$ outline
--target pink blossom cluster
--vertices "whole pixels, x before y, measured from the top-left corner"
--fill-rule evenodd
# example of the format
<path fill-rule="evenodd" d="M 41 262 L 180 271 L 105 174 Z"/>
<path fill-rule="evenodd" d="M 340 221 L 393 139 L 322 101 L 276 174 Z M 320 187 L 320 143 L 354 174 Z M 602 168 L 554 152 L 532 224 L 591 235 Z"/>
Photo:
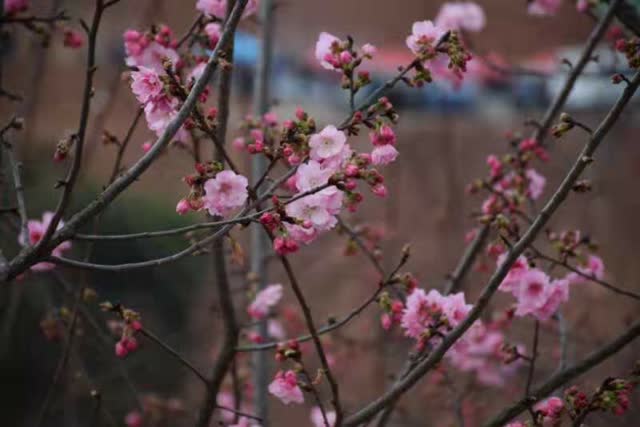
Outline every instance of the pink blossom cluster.
<path fill-rule="evenodd" d="M 115 345 L 115 353 L 117 357 L 124 358 L 129 354 L 137 350 L 139 346 L 139 343 L 134 335 L 142 329 L 142 324 L 137 320 L 129 322 L 125 322 L 122 332 L 121 337 Z"/>
<path fill-rule="evenodd" d="M 365 44 L 358 50 L 349 42 L 341 40 L 337 37 L 327 32 L 321 32 L 315 46 L 315 57 L 325 69 L 348 73 L 359 66 L 363 59 L 372 59 L 377 49 L 372 44 Z"/>
<path fill-rule="evenodd" d="M 25 235 L 21 232 L 17 239 L 21 246 L 34 246 L 41 240 L 49 226 L 54 216 L 54 213 L 48 211 L 43 213 L 42 220 L 29 220 L 27 223 L 27 229 L 28 235 Z M 71 248 L 71 241 L 64 241 L 51 251 L 51 256 L 61 257 L 63 253 Z M 39 262 L 30 267 L 32 271 L 47 271 L 55 268 L 55 264 L 48 262 Z M 57 231 L 64 226 L 64 221 L 60 220 L 56 228 Z"/>
<path fill-rule="evenodd" d="M 257 293 L 254 299 L 248 308 L 248 314 L 253 318 L 257 320 L 265 318 L 269 314 L 269 310 L 277 304 L 281 299 L 283 295 L 283 286 L 280 284 L 272 284 L 265 287 L 264 289 Z"/>
<path fill-rule="evenodd" d="M 357 191 L 359 182 L 365 183 L 376 196 L 383 197 L 387 195 L 383 176 L 372 166 L 388 164 L 397 158 L 396 137 L 391 125 L 394 116 L 393 107 L 386 98 L 382 98 L 366 112 L 354 115 L 352 127 L 366 122 L 372 129 L 371 138 L 374 148 L 372 153 L 356 153 L 348 142 L 347 133 L 333 125 L 328 125 L 317 132 L 315 121 L 299 108 L 296 112 L 296 120 L 284 121 L 282 133 L 276 132 L 277 118 L 273 116 L 265 116 L 260 121 L 248 120 L 248 136 L 236 138 L 234 145 L 241 149 L 270 157 L 279 152 L 292 167 L 296 168 L 295 173 L 286 182 L 285 186 L 293 195 L 284 203 L 273 197 L 273 212 L 264 213 L 260 220 L 274 235 L 273 246 L 278 254 L 296 253 L 301 244 L 309 244 L 322 234 L 334 228 L 337 223 L 336 217 L 345 207 L 354 212 L 364 197 Z"/>
<path fill-rule="evenodd" d="M 197 0 L 196 9 L 203 13 L 223 21 L 226 16 L 228 5 L 227 0 Z M 254 14 L 258 10 L 259 0 L 249 0 L 246 5 L 242 17 L 245 18 Z"/>
<path fill-rule="evenodd" d="M 512 355 L 505 351 L 507 344 L 505 336 L 498 322 L 486 324 L 477 320 L 473 325 L 449 351 L 446 355 L 447 359 L 455 368 L 465 372 L 473 373 L 478 382 L 485 385 L 498 387 L 504 386 L 507 380 L 512 377 L 521 366 L 520 359 L 513 360 Z M 524 350 L 522 346 L 517 346 L 518 354 L 523 354 Z"/>
<path fill-rule="evenodd" d="M 492 218 L 501 213 L 508 214 L 521 213 L 526 201 L 535 201 L 542 196 L 546 183 L 546 178 L 534 169 L 531 165 L 532 160 L 537 159 L 548 161 L 548 155 L 545 149 L 541 147 L 535 139 L 524 139 L 517 144 L 517 155 L 508 155 L 501 157 L 494 154 L 489 155 L 486 161 L 489 168 L 489 177 L 483 180 L 478 180 L 468 187 L 468 192 L 472 194 L 485 189 L 489 194 L 482 204 L 482 214 L 487 218 Z"/>
<path fill-rule="evenodd" d="M 427 294 L 423 289 L 415 289 L 407 298 L 401 321 L 401 326 L 404 330 L 406 336 L 416 339 L 421 346 L 434 336 L 442 336 L 447 334 L 449 330 L 456 327 L 467 315 L 473 306 L 466 303 L 464 293 L 460 292 L 456 294 L 445 296 L 435 289 L 430 290 Z"/>
<path fill-rule="evenodd" d="M 300 404 L 304 403 L 304 397 L 301 388 L 299 387 L 296 373 L 291 370 L 286 371 L 278 371 L 274 380 L 269 384 L 268 391 L 286 405 L 293 403 Z"/>
<path fill-rule="evenodd" d="M 567 302 L 569 298 L 569 282 L 566 278 L 552 279 L 544 272 L 537 268 L 531 268 L 525 257 L 521 256 L 514 265 L 500 285 L 500 291 L 511 292 L 517 301 L 515 315 L 520 316 L 531 315 L 542 321 L 547 320 L 556 313 L 562 303 Z M 502 264 L 506 258 L 506 253 L 498 257 L 498 265 Z"/>
<path fill-rule="evenodd" d="M 162 26 L 158 33 L 154 34 L 150 32 L 142 33 L 135 30 L 127 30 L 124 34 L 124 42 L 126 55 L 126 64 L 131 67 L 144 67 L 152 69 L 159 74 L 164 73 L 164 61 L 169 60 L 173 68 L 179 67 L 180 57 L 176 49 L 177 43 L 173 38 L 172 30 L 166 26 Z"/>

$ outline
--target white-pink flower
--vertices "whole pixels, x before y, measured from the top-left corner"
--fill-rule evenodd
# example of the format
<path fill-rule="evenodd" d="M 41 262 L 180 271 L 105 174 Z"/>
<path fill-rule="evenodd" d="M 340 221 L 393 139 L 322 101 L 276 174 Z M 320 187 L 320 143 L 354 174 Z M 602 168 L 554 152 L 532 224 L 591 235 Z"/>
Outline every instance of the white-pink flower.
<path fill-rule="evenodd" d="M 41 240 L 49 226 L 54 215 L 54 213 L 48 211 L 43 213 L 42 221 L 34 220 L 28 220 L 27 225 L 28 237 L 21 233 L 18 237 L 18 242 L 23 246 L 34 246 Z M 63 252 L 69 250 L 71 247 L 71 241 L 64 241 L 51 251 L 52 256 L 62 256 Z M 46 271 L 55 268 L 55 264 L 47 262 L 42 262 L 32 265 L 31 269 L 35 271 Z M 64 222 L 60 220 L 56 228 L 57 231 L 64 226 Z"/>
<path fill-rule="evenodd" d="M 546 178 L 531 168 L 531 169 L 526 170 L 525 174 L 529 182 L 528 189 L 528 193 L 531 199 L 535 200 L 539 198 L 543 192 L 545 187 L 546 182 Z"/>
<path fill-rule="evenodd" d="M 395 161 L 399 153 L 395 147 L 390 144 L 385 145 L 377 146 L 371 151 L 371 160 L 374 165 L 387 165 Z"/>
<path fill-rule="evenodd" d="M 319 162 L 311 159 L 308 163 L 302 164 L 298 167 L 294 180 L 296 187 L 299 191 L 309 191 L 327 184 L 328 181 L 333 172 L 333 171 L 322 167 Z"/>
<path fill-rule="evenodd" d="M 313 134 L 309 139 L 309 145 L 311 149 L 310 154 L 311 159 L 316 160 L 320 160 L 330 158 L 341 153 L 346 143 L 346 135 L 341 131 L 332 125 L 328 125 L 319 133 Z"/>
<path fill-rule="evenodd" d="M 196 9 L 206 14 L 222 19 L 226 18 L 227 6 L 227 0 L 198 0 L 196 4 Z M 258 0 L 249 0 L 246 5 L 242 17 L 245 18 L 255 13 L 258 8 Z"/>
<path fill-rule="evenodd" d="M 181 58 L 176 50 L 169 47 L 166 47 L 161 44 L 154 41 L 150 42 L 138 43 L 129 42 L 125 41 L 125 46 L 127 53 L 126 64 L 131 67 L 146 67 L 152 69 L 159 74 L 165 74 L 164 63 L 165 60 L 169 60 L 174 69 Z M 142 40 L 147 40 L 143 38 Z"/>
<path fill-rule="evenodd" d="M 301 404 L 304 403 L 304 397 L 302 391 L 298 385 L 296 375 L 294 371 L 289 370 L 285 372 L 279 371 L 276 375 L 275 379 L 270 384 L 268 388 L 270 393 L 279 399 L 283 403 L 286 405 L 293 403 Z"/>
<path fill-rule="evenodd" d="M 253 301 L 248 308 L 248 314 L 255 319 L 262 319 L 268 315 L 270 309 L 280 301 L 283 295 L 283 286 L 280 284 L 271 284 L 264 288 L 264 289 L 257 293 Z"/>
<path fill-rule="evenodd" d="M 336 52 L 337 48 L 341 41 L 340 39 L 326 32 L 321 32 L 315 46 L 315 58 L 319 61 L 323 68 L 331 70 L 335 69 L 339 69 L 339 58 Z"/>
<path fill-rule="evenodd" d="M 471 1 L 466 1 L 462 2 L 449 2 L 442 5 L 438 14 L 435 20 L 435 25 L 440 28 L 448 30 L 461 30 L 473 32 L 481 31 L 485 27 L 486 21 L 485 13 L 481 6 Z"/>
<path fill-rule="evenodd" d="M 232 210 L 242 206 L 245 202 L 248 196 L 247 188 L 248 184 L 247 178 L 230 170 L 225 170 L 216 174 L 214 178 L 207 180 L 204 185 L 205 195 L 203 198 L 204 206 L 211 215 L 216 215 L 223 216 L 227 214 Z"/>
<path fill-rule="evenodd" d="M 311 408 L 310 417 L 311 421 L 315 427 L 326 427 L 322 413 L 322 411 L 318 406 Z M 336 419 L 336 415 L 335 411 L 326 411 L 325 413 L 329 427 L 334 427 Z"/>
<path fill-rule="evenodd" d="M 406 45 L 417 55 L 422 54 L 436 46 L 435 45 L 446 32 L 447 31 L 435 25 L 432 21 L 426 20 L 425 21 L 415 22 L 412 27 L 412 34 L 406 38 Z"/>
<path fill-rule="evenodd" d="M 339 212 L 342 205 L 343 192 L 339 191 L 334 191 L 330 193 L 318 193 L 306 196 L 291 203 L 286 206 L 286 212 L 290 216 L 308 223 L 314 228 L 319 231 L 326 231 L 333 228 L 337 223 L 335 216 Z"/>
<path fill-rule="evenodd" d="M 561 5 L 562 0 L 534 0 L 529 2 L 528 9 L 528 13 L 534 15 L 539 15 L 543 16 L 550 15 L 554 15 L 559 9 Z"/>
<path fill-rule="evenodd" d="M 138 70 L 131 73 L 132 80 L 131 85 L 132 91 L 140 103 L 144 104 L 160 96 L 163 90 L 163 84 L 157 72 L 153 69 L 142 66 Z"/>

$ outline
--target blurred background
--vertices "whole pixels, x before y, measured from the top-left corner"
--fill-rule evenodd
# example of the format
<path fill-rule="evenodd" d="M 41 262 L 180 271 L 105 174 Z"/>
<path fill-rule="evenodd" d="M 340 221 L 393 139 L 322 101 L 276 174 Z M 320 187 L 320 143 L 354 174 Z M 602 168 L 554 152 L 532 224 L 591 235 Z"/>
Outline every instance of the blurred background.
<path fill-rule="evenodd" d="M 463 250 L 481 199 L 464 194 L 465 185 L 486 173 L 485 156 L 507 150 L 506 132 L 530 133 L 525 121 L 539 118 L 562 85 L 569 67 L 562 60 L 576 61 L 594 21 L 577 13 L 569 0 L 555 17 L 541 18 L 527 15 L 525 0 L 477 0 L 487 13 L 487 29 L 470 37 L 478 59 L 479 72 L 456 88 L 449 82 L 438 82 L 421 89 L 398 88 L 388 95 L 401 115 L 398 130 L 400 159 L 384 173 L 390 196 L 381 201 L 369 196 L 359 212 L 348 217 L 350 224 L 367 224 L 379 235 L 384 267 L 393 268 L 405 243 L 412 244 L 412 256 L 406 269 L 415 273 L 423 287 L 441 287 Z M 0 290 L 0 406 L 6 426 L 34 425 L 62 350 L 64 308 L 71 309 L 73 290 L 85 283 L 98 293 L 97 301 L 121 302 L 140 312 L 146 325 L 206 373 L 210 370 L 221 331 L 209 257 L 205 254 L 167 266 L 127 273 L 85 273 L 60 268 L 53 274 L 33 274 Z M 296 106 L 301 106 L 323 124 L 340 122 L 347 114 L 348 103 L 335 73 L 321 69 L 312 55 L 319 32 L 353 36 L 357 44 L 373 43 L 379 51 L 370 67 L 375 87 L 412 59 L 404 43 L 413 22 L 434 17 L 442 2 L 421 0 L 322 0 L 282 0 L 276 10 L 276 51 L 272 78 L 273 109 L 282 120 L 292 116 Z M 204 390 L 200 382 L 152 343 L 142 340 L 141 350 L 122 361 L 112 352 L 116 337 L 108 329 L 109 318 L 93 304 L 87 317 L 82 317 L 63 383 L 57 389 L 46 423 L 50 427 L 87 425 L 93 406 L 88 390 L 100 389 L 106 414 L 104 424 L 124 425 L 124 416 L 151 396 L 160 407 L 179 399 L 184 410 L 157 425 L 191 425 Z M 35 35 L 13 30 L 3 55 L 5 87 L 25 97 L 21 103 L 0 99 L 2 123 L 17 112 L 27 125 L 14 141 L 23 163 L 29 216 L 35 218 L 54 207 L 59 193 L 52 187 L 65 173 L 66 165 L 51 162 L 56 142 L 74 131 L 79 117 L 85 52 L 62 48 L 60 31 L 45 50 Z M 594 187 L 589 194 L 572 196 L 553 221 L 553 229 L 579 228 L 599 242 L 609 282 L 637 292 L 640 267 L 635 261 L 640 228 L 635 219 L 640 211 L 636 182 L 640 176 L 640 147 L 637 143 L 638 109 L 635 101 L 607 138 L 587 174 Z M 98 68 L 86 159 L 72 212 L 96 196 L 108 179 L 116 155 L 115 148 L 101 143 L 103 129 L 122 137 L 138 108 L 126 82 L 122 34 L 127 28 L 144 29 L 155 23 L 167 23 L 177 35 L 184 34 L 196 16 L 195 0 L 125 0 L 108 12 L 99 37 Z M 391 383 L 390 375 L 400 369 L 411 344 L 397 334 L 390 338 L 379 326 L 379 310 L 369 308 L 360 319 L 328 338 L 348 410 L 353 410 L 380 393 Z M 371 293 L 378 281 L 375 272 L 361 254 L 345 257 L 345 237 L 332 232 L 292 257 L 318 323 L 346 313 Z M 106 234 L 164 229 L 199 221 L 199 215 L 177 217 L 174 205 L 189 190 L 180 179 L 193 170 L 192 160 L 185 151 L 171 150 L 105 212 L 101 232 Z M 485 387 L 460 374 L 454 374 L 453 387 L 437 387 L 440 374 L 429 375 L 398 407 L 390 426 L 455 426 L 454 409 L 466 413 L 468 427 L 479 425 L 521 392 L 525 374 L 521 371 L 507 387 Z M 572 288 L 572 298 L 564 309 L 569 332 L 569 358 L 577 360 L 618 333 L 638 314 L 638 305 L 592 284 Z M 610 76 L 626 64 L 603 42 L 597 62 L 589 65 L 564 109 L 583 122 L 595 127 L 622 89 L 610 84 Z M 248 20 L 237 37 L 232 117 L 229 140 L 238 132 L 232 125 L 251 112 L 252 84 L 259 47 L 256 35 L 259 23 Z M 92 260 L 108 264 L 148 259 L 175 252 L 189 243 L 182 237 L 171 238 L 96 245 Z M 551 147 L 552 161 L 537 168 L 549 178 L 543 199 L 551 194 L 584 142 L 584 133 L 574 132 Z M 640 354 L 638 341 L 579 381 L 594 389 L 606 376 L 625 374 Z M 542 328 L 541 353 L 544 357 L 535 378 L 540 382 L 555 371 L 559 354 L 556 322 Z M 46 15 L 62 5 L 74 17 L 90 18 L 92 1 L 33 0 L 35 13 Z M 271 398 L 274 425 L 308 425 L 308 407 L 285 407 Z M 465 284 L 468 301 L 473 301 L 495 265 L 488 258 L 477 264 Z M 625 418 L 593 417 L 593 426 L 637 426 L 640 414 L 637 394 Z M 143 154 L 142 145 L 155 136 L 143 126 L 138 126 L 124 161 L 128 166 Z M 246 306 L 246 265 L 239 261 L 231 267 L 238 308 Z M 15 223 L 5 216 L 0 217 L 1 246 L 11 255 L 17 251 Z M 521 318 L 510 331 L 510 339 L 530 346 L 532 321 Z M 292 320 L 288 335 L 296 335 L 295 320 L 300 317 L 291 295 L 286 295 L 285 315 Z M 269 268 L 270 283 L 285 280 L 277 262 Z M 234 154 L 245 171 L 249 171 L 248 156 Z M 86 246 L 77 241 L 71 256 L 80 257 Z M 239 376 L 249 383 L 249 373 L 241 362 Z M 504 308 L 509 302 L 498 295 L 494 306 Z M 245 232 L 232 234 L 246 244 Z M 504 69 L 527 70 L 511 74 Z"/>

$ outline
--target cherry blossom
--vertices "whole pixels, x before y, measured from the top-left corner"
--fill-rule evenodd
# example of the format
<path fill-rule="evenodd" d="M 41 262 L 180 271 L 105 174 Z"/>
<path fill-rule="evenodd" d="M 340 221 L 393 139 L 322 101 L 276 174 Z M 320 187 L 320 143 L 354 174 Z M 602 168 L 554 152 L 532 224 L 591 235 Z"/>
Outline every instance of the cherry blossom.
<path fill-rule="evenodd" d="M 462 2 L 449 2 L 442 5 L 438 14 L 435 19 L 435 25 L 440 28 L 448 30 L 463 30 L 473 32 L 481 31 L 486 26 L 486 19 L 483 8 L 476 3 L 468 1 Z"/>
<path fill-rule="evenodd" d="M 346 143 L 346 135 L 341 131 L 332 125 L 327 125 L 321 132 L 312 135 L 309 139 L 309 145 L 311 149 L 310 154 L 311 159 L 318 160 L 328 159 L 341 153 Z"/>
<path fill-rule="evenodd" d="M 287 214 L 297 219 L 304 221 L 308 221 L 311 226 L 320 231 L 325 231 L 334 227 L 337 222 L 335 215 L 339 212 L 342 205 L 342 192 L 336 190 L 331 193 L 318 193 L 307 196 L 297 200 L 287 205 L 286 210 Z"/>
<path fill-rule="evenodd" d="M 522 316 L 531 315 L 542 321 L 548 320 L 557 310 L 561 303 L 568 301 L 569 295 L 569 282 L 564 279 L 551 280 L 545 273 L 538 269 L 531 269 L 522 275 L 518 293 L 516 297 L 518 301 L 515 313 L 518 316 Z"/>
<path fill-rule="evenodd" d="M 521 280 L 524 274 L 529 271 L 529 264 L 526 258 L 521 255 L 516 260 L 503 280 L 499 288 L 502 291 L 507 292 L 511 292 L 515 295 L 519 294 Z M 502 253 L 497 260 L 497 267 L 499 267 L 503 264 L 507 257 L 507 253 Z"/>
<path fill-rule="evenodd" d="M 550 426 L 557 425 L 564 409 L 564 403 L 562 399 L 557 397 L 551 397 L 541 402 L 534 407 L 535 410 L 539 412 L 543 415 L 542 425 L 546 427 L 546 426 Z"/>
<path fill-rule="evenodd" d="M 145 104 L 156 99 L 161 95 L 164 86 L 157 72 L 153 69 L 142 66 L 138 70 L 131 73 L 132 80 L 131 85 L 132 91 L 140 103 Z"/>
<path fill-rule="evenodd" d="M 69 28 L 65 29 L 63 34 L 64 38 L 63 42 L 64 46 L 73 49 L 78 49 L 83 46 L 84 42 L 82 35 L 79 32 Z"/>
<path fill-rule="evenodd" d="M 373 165 L 387 165 L 395 161 L 399 153 L 396 148 L 392 145 L 388 144 L 389 145 L 384 145 L 375 147 L 371 153 L 371 157 Z"/>
<path fill-rule="evenodd" d="M 438 41 L 447 31 L 437 26 L 432 21 L 426 20 L 425 21 L 415 22 L 412 27 L 412 34 L 406 38 L 406 44 L 412 52 L 417 55 L 421 55 L 425 53 L 430 53 L 433 49 Z"/>
<path fill-rule="evenodd" d="M 455 327 L 462 320 L 466 317 L 472 306 L 465 303 L 464 293 L 461 293 L 449 296 L 443 296 L 436 290 L 430 290 L 428 294 L 422 289 L 415 289 L 407 298 L 405 308 L 402 315 L 401 321 L 401 325 L 404 330 L 406 335 L 415 339 L 421 339 L 423 334 L 431 329 L 442 329 L 444 319 L 451 327 Z"/>
<path fill-rule="evenodd" d="M 341 42 L 340 39 L 326 32 L 321 32 L 315 46 L 315 57 L 325 69 L 333 70 L 335 69 L 339 69 L 339 56 L 337 55 L 338 47 Z"/>
<path fill-rule="evenodd" d="M 304 397 L 302 391 L 298 385 L 297 381 L 297 377 L 294 371 L 288 370 L 290 371 L 279 371 L 276 375 L 275 379 L 271 383 L 268 388 L 270 393 L 277 397 L 280 401 L 286 405 L 291 403 L 302 404 L 304 401 Z"/>
<path fill-rule="evenodd" d="M 229 170 L 225 170 L 220 172 L 213 178 L 206 181 L 204 185 L 205 195 L 203 198 L 204 207 L 209 211 L 210 215 L 215 215 L 223 216 L 227 214 L 232 210 L 242 206 L 248 197 L 248 192 L 247 190 L 248 182 L 247 178 Z"/>
<path fill-rule="evenodd" d="M 43 213 L 42 220 L 30 220 L 27 222 L 28 236 L 25 236 L 22 232 L 18 237 L 18 242 L 23 246 L 34 246 L 41 240 L 49 226 L 54 215 L 54 213 L 48 211 Z M 71 241 L 64 241 L 51 251 L 51 255 L 59 257 L 63 255 L 63 253 L 71 248 Z M 47 262 L 41 262 L 31 266 L 31 270 L 36 271 L 47 271 L 55 268 L 55 264 Z M 60 220 L 56 228 L 58 230 L 64 226 L 64 221 Z"/>
<path fill-rule="evenodd" d="M 248 312 L 251 317 L 258 320 L 267 316 L 270 309 L 278 303 L 282 297 L 283 293 L 283 286 L 280 284 L 271 284 L 264 288 L 264 289 L 257 293 L 253 301 L 248 308 Z"/>

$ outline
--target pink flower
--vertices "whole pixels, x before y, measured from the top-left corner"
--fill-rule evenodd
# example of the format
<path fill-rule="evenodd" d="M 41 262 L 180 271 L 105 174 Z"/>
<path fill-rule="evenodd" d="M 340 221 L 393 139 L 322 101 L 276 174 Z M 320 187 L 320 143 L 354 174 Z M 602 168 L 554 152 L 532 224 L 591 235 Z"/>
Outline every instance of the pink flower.
<path fill-rule="evenodd" d="M 502 291 L 507 292 L 511 292 L 515 295 L 519 294 L 520 284 L 523 276 L 529 269 L 529 264 L 526 258 L 522 255 L 518 257 L 505 277 L 499 288 Z M 507 253 L 502 253 L 497 260 L 497 267 L 500 267 L 506 259 L 508 255 Z"/>
<path fill-rule="evenodd" d="M 124 421 L 126 426 L 129 427 L 140 427 L 142 426 L 144 421 L 143 417 L 141 413 L 137 411 L 130 411 L 125 417 Z"/>
<path fill-rule="evenodd" d="M 568 301 L 569 295 L 568 281 L 564 279 L 560 279 L 551 281 L 545 273 L 538 269 L 531 269 L 522 275 L 519 289 L 516 296 L 517 300 L 516 315 L 521 316 L 531 315 L 542 321 L 548 320 L 558 309 L 561 303 Z"/>
<path fill-rule="evenodd" d="M 334 36 L 325 32 L 321 32 L 315 46 L 315 57 L 325 69 L 333 70 L 335 69 L 339 69 L 340 61 L 337 53 L 341 40 Z"/>
<path fill-rule="evenodd" d="M 285 227 L 290 238 L 292 240 L 297 243 L 301 243 L 307 245 L 315 241 L 319 234 L 319 230 L 312 226 L 306 228 L 300 225 L 285 223 Z"/>
<path fill-rule="evenodd" d="M 30 220 L 27 222 L 28 236 L 25 236 L 22 232 L 18 237 L 18 242 L 23 246 L 34 246 L 41 240 L 49 226 L 54 215 L 54 213 L 48 211 L 43 214 L 42 221 Z M 71 241 L 64 241 L 51 251 L 51 255 L 59 257 L 63 255 L 63 253 L 71 248 Z M 47 262 L 42 262 L 32 265 L 31 269 L 35 271 L 47 271 L 55 268 L 55 264 Z M 64 222 L 60 220 L 56 228 L 57 231 L 64 226 Z"/>
<path fill-rule="evenodd" d="M 315 427 L 325 427 L 326 425 L 320 408 L 316 406 L 312 408 L 310 414 L 310 418 L 312 422 Z M 333 411 L 325 412 L 329 427 L 333 427 L 335 425 L 336 417 L 336 413 Z"/>
<path fill-rule="evenodd" d="M 529 182 L 528 189 L 528 195 L 534 200 L 538 199 L 541 195 L 544 189 L 546 182 L 546 178 L 538 173 L 533 169 L 527 169 L 525 174 Z"/>
<path fill-rule="evenodd" d="M 300 191 L 309 191 L 327 184 L 327 183 L 333 171 L 323 168 L 320 163 L 314 160 L 310 160 L 308 163 L 300 165 L 296 173 L 294 181 L 296 188 Z"/>
<path fill-rule="evenodd" d="M 492 154 L 487 157 L 487 158 L 486 162 L 490 169 L 490 177 L 495 178 L 501 175 L 503 170 L 502 162 L 500 161 L 496 155 Z"/>
<path fill-rule="evenodd" d="M 333 228 L 337 223 L 335 216 L 339 212 L 342 205 L 343 192 L 338 191 L 323 193 L 321 192 L 304 197 L 291 203 L 286 206 L 286 212 L 290 216 L 303 221 L 308 221 L 312 227 L 320 231 L 326 231 Z"/>
<path fill-rule="evenodd" d="M 268 286 L 264 289 L 257 293 L 253 301 L 248 308 L 248 312 L 251 317 L 258 320 L 266 317 L 270 309 L 278 303 L 282 297 L 283 293 L 283 286 L 280 284 L 273 284 Z"/>
<path fill-rule="evenodd" d="M 297 383 L 297 378 L 294 371 L 289 370 L 285 372 L 281 371 L 277 373 L 275 378 L 268 388 L 270 393 L 277 397 L 280 401 L 286 405 L 293 403 L 302 404 L 304 401 L 304 397 L 302 391 Z"/>
<path fill-rule="evenodd" d="M 311 159 L 316 160 L 326 159 L 337 155 L 342 152 L 346 142 L 346 135 L 341 131 L 332 125 L 328 125 L 319 133 L 311 135 L 309 141 L 309 145 L 311 149 L 310 154 Z"/>
<path fill-rule="evenodd" d="M 209 46 L 214 49 L 220 39 L 221 35 L 221 24 L 214 22 L 208 24 L 204 27 L 204 31 L 209 39 Z"/>
<path fill-rule="evenodd" d="M 449 2 L 442 5 L 438 14 L 435 20 L 435 26 L 448 30 L 463 30 L 473 32 L 481 31 L 485 27 L 486 19 L 483 9 L 476 3 L 468 1 L 469 2 Z"/>
<path fill-rule="evenodd" d="M 206 14 L 222 19 L 226 18 L 227 6 L 227 0 L 198 0 L 196 4 L 196 9 Z M 257 11 L 258 7 L 258 0 L 249 0 L 247 4 L 243 13 L 242 17 L 245 18 L 253 14 Z"/>
<path fill-rule="evenodd" d="M 161 95 L 164 86 L 157 73 L 155 70 L 145 67 L 139 67 L 138 71 L 131 72 L 132 81 L 131 86 L 132 91 L 140 103 L 144 104 L 155 99 Z"/>
<path fill-rule="evenodd" d="M 406 38 L 406 43 L 409 48 L 414 54 L 419 55 L 432 51 L 436 44 L 446 32 L 446 31 L 437 26 L 431 21 L 425 20 L 426 21 L 415 22 L 412 27 L 412 34 Z"/>
<path fill-rule="evenodd" d="M 395 161 L 399 153 L 393 145 L 389 144 L 375 147 L 371 153 L 371 157 L 373 165 L 386 165 L 391 163 Z"/>
<path fill-rule="evenodd" d="M 546 303 L 547 297 L 547 288 L 549 287 L 550 279 L 544 272 L 538 269 L 531 269 L 520 275 L 520 285 L 516 296 L 518 300 L 518 306 L 516 314 L 523 316 L 531 313 Z"/>
<path fill-rule="evenodd" d="M 464 294 L 460 293 L 452 296 L 443 296 L 436 290 L 432 290 L 427 294 L 423 289 L 417 289 L 408 296 L 401 320 L 401 325 L 404 330 L 406 335 L 416 339 L 420 339 L 422 334 L 431 328 L 435 327 L 439 317 L 445 317 L 451 326 L 455 327 L 460 321 L 466 317 L 472 306 L 465 303 Z"/>
<path fill-rule="evenodd" d="M 561 5 L 561 0 L 534 0 L 529 2 L 528 9 L 528 13 L 534 15 L 546 16 L 547 15 L 554 15 L 559 9 Z"/>
<path fill-rule="evenodd" d="M 169 60 L 174 69 L 180 60 L 179 54 L 172 48 L 163 45 L 155 41 L 150 41 L 143 35 L 135 31 L 130 31 L 125 32 L 125 50 L 127 54 L 126 60 L 126 64 L 131 67 L 144 67 L 151 68 L 159 74 L 164 74 L 164 60 Z"/>
<path fill-rule="evenodd" d="M 205 195 L 203 198 L 204 206 L 212 216 L 218 215 L 223 216 L 230 212 L 230 211 L 243 205 L 247 199 L 248 193 L 247 189 L 248 181 L 245 177 L 229 170 L 225 170 L 220 172 L 212 179 L 207 180 L 204 185 Z"/>
<path fill-rule="evenodd" d="M 159 97 L 147 103 L 144 109 L 147 126 L 159 136 L 163 133 L 171 121 L 176 116 L 178 103 L 177 100 L 163 96 L 164 97 Z"/>
<path fill-rule="evenodd" d="M 80 33 L 74 30 L 70 29 L 65 29 L 63 34 L 64 38 L 63 42 L 64 46 L 73 49 L 77 49 L 83 46 L 83 39 Z"/>
<path fill-rule="evenodd" d="M 30 7 L 29 0 L 4 0 L 4 12 L 9 15 L 25 11 Z"/>

